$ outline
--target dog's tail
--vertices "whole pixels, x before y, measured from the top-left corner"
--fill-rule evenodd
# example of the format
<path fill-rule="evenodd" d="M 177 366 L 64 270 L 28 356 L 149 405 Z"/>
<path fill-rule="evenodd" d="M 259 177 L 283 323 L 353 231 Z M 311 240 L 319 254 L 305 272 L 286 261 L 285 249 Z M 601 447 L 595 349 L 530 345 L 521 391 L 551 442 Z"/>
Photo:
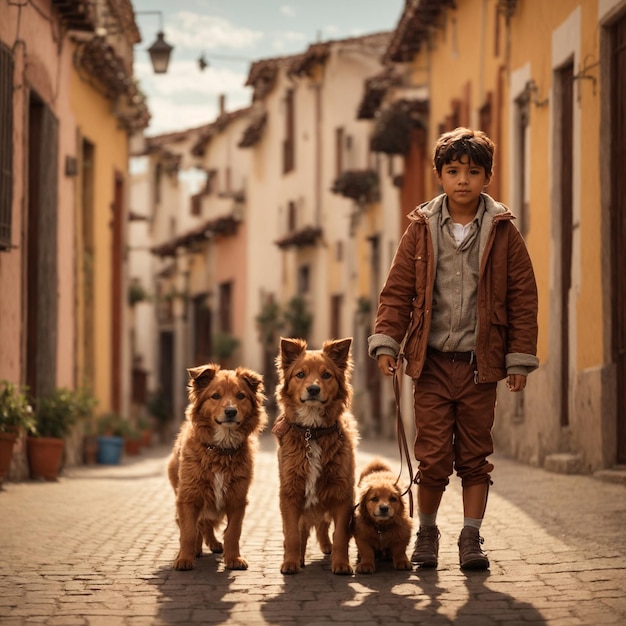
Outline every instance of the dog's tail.
<path fill-rule="evenodd" d="M 359 485 L 363 478 L 373 473 L 382 471 L 386 472 L 390 472 L 391 470 L 390 466 L 386 462 L 379 458 L 376 458 L 369 463 L 362 471 L 359 480 Z"/>

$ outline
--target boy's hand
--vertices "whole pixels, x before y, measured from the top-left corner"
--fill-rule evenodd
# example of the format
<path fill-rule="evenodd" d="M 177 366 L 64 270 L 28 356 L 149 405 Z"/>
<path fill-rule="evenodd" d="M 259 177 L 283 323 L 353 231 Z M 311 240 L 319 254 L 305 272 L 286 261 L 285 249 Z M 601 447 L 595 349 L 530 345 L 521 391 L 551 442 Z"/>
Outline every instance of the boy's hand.
<path fill-rule="evenodd" d="M 378 368 L 383 375 L 388 376 L 392 376 L 396 368 L 396 360 L 392 357 L 388 355 L 381 355 L 377 357 L 377 362 Z"/>
<path fill-rule="evenodd" d="M 506 384 L 509 391 L 514 392 L 518 392 L 524 389 L 526 385 L 526 376 L 519 374 L 512 374 L 508 376 Z"/>

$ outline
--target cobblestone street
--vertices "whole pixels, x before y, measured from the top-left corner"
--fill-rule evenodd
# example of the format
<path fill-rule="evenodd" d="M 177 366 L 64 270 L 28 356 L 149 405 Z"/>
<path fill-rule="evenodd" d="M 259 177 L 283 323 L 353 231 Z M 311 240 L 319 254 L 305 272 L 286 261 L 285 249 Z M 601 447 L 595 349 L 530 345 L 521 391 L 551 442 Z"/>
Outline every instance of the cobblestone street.
<path fill-rule="evenodd" d="M 463 573 L 459 568 L 456 542 L 462 521 L 459 483 L 455 477 L 444 497 L 438 522 L 442 533 L 439 569 L 397 573 L 385 562 L 374 575 L 334 576 L 328 560 L 311 537 L 306 568 L 295 576 L 281 576 L 282 534 L 278 503 L 278 478 L 274 439 L 264 433 L 242 537 L 242 555 L 250 562 L 248 571 L 225 571 L 220 555 L 205 555 L 189 573 L 171 570 L 178 543 L 173 494 L 165 472 L 168 447 L 153 447 L 117 466 L 89 466 L 66 469 L 56 483 L 6 483 L 0 497 L 0 623 L 4 626 L 34 624 L 95 626 L 161 624 L 303 625 L 450 624 L 485 626 L 525 624 L 572 625 L 624 624 L 626 620 L 626 487 L 587 476 L 552 474 L 495 456 L 494 483 L 482 532 L 491 562 L 491 571 Z M 398 471 L 398 448 L 394 441 L 361 441 L 357 461 L 360 468 L 375 454 L 386 457 Z M 350 551 L 354 563 L 356 554 L 353 542 Z"/>

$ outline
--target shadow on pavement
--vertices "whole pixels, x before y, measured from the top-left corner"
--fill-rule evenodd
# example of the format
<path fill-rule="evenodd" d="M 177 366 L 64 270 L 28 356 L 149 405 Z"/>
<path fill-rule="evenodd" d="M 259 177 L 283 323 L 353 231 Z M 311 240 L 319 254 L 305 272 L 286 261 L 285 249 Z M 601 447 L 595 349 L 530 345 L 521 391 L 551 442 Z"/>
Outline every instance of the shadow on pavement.
<path fill-rule="evenodd" d="M 145 581 L 155 586 L 162 595 L 159 605 L 156 623 L 163 624 L 228 624 L 232 610 L 242 600 L 237 600 L 236 596 L 229 600 L 224 599 L 226 595 L 232 593 L 231 585 L 237 575 L 243 572 L 229 572 L 221 568 L 221 555 L 206 553 L 201 558 L 197 559 L 193 571 L 174 571 L 170 565 L 159 568 L 155 573 L 154 577 Z"/>

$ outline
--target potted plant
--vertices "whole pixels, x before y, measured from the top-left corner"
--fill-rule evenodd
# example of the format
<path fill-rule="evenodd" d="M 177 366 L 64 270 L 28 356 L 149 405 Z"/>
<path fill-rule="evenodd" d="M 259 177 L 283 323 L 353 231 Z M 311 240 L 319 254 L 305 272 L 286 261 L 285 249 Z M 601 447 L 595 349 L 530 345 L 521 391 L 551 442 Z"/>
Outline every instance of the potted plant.
<path fill-rule="evenodd" d="M 32 408 L 28 401 L 26 388 L 3 379 L 0 383 L 0 485 L 4 479 L 10 467 L 13 454 L 13 449 L 18 436 L 23 431 L 28 431 L 34 427 L 34 417 Z"/>
<path fill-rule="evenodd" d="M 137 421 L 137 427 L 140 432 L 141 436 L 141 447 L 150 447 L 152 442 L 152 425 L 151 420 L 144 416 L 140 416 Z"/>
<path fill-rule="evenodd" d="M 56 480 L 61 465 L 65 444 L 65 440 L 83 410 L 79 393 L 63 387 L 54 390 L 51 394 L 37 398 L 35 416 L 35 425 L 30 430 L 30 435 L 27 440 L 28 457 L 31 477 L 37 479 Z"/>
<path fill-rule="evenodd" d="M 129 455 L 135 456 L 140 454 L 141 448 L 141 432 L 129 421 L 122 421 L 122 436 L 124 440 L 124 452 Z"/>
<path fill-rule="evenodd" d="M 149 395 L 146 405 L 146 409 L 155 420 L 159 440 L 162 442 L 168 442 L 169 438 L 168 433 L 170 423 L 172 419 L 172 401 L 164 394 L 162 390 L 157 390 Z"/>
<path fill-rule="evenodd" d="M 98 421 L 98 448 L 97 461 L 101 464 L 119 464 L 124 445 L 123 428 L 123 418 L 118 414 L 114 412 L 109 412 L 102 415 Z"/>

